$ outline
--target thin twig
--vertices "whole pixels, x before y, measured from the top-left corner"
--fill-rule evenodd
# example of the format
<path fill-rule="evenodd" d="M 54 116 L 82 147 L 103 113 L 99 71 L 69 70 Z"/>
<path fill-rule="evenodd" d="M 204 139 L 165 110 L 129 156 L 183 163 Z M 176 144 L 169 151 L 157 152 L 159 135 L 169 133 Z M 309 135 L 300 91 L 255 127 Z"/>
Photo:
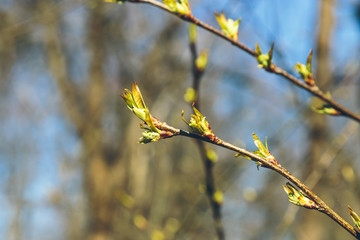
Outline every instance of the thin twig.
<path fill-rule="evenodd" d="M 292 83 L 303 89 L 307 91 L 313 95 L 319 98 L 341 113 L 341 115 L 349 118 L 360 123 L 360 115 L 353 112 L 332 99 L 323 92 L 316 86 L 310 86 L 286 71 L 277 65 L 273 64 L 273 69 L 268 72 L 274 73 L 283 77 Z M 254 57 L 258 57 L 257 56 L 256 52 L 240 42 L 236 41 L 222 33 L 222 32 L 203 22 L 198 19 L 192 15 L 184 15 L 173 12 L 164 4 L 155 0 L 128 0 L 129 2 L 138 3 L 146 3 L 155 6 L 180 18 L 184 20 L 195 24 L 200 27 L 229 42 L 233 45 L 239 48 Z"/>
<path fill-rule="evenodd" d="M 342 150 L 344 146 L 349 140 L 353 133 L 355 133 L 358 128 L 358 124 L 354 122 L 349 121 L 346 126 L 342 129 L 341 133 L 330 143 L 328 149 L 322 153 L 321 157 L 317 160 L 317 165 L 305 180 L 304 183 L 310 188 L 314 188 L 319 181 L 324 172 L 335 159 L 336 155 Z M 283 235 L 285 231 L 292 223 L 294 219 L 294 216 L 297 212 L 299 208 L 294 209 L 296 210 L 290 212 L 289 210 L 285 213 L 283 218 L 287 218 L 285 216 L 289 216 L 292 220 L 287 222 L 284 219 L 279 225 L 279 231 L 273 239 L 281 239 L 280 235 Z"/>
<path fill-rule="evenodd" d="M 346 221 L 342 218 L 333 210 L 328 206 L 326 205 L 324 201 L 313 192 L 304 184 L 298 179 L 289 172 L 282 166 L 273 164 L 266 159 L 258 156 L 253 153 L 246 150 L 233 145 L 224 141 L 216 137 L 213 141 L 208 138 L 197 135 L 187 131 L 179 130 L 179 134 L 186 137 L 194 138 L 217 145 L 218 146 L 228 149 L 246 156 L 250 157 L 252 161 L 256 162 L 260 162 L 262 167 L 268 168 L 278 173 L 287 179 L 294 184 L 300 189 L 312 200 L 317 204 L 319 208 L 317 210 L 325 214 L 336 222 L 346 230 L 352 235 L 358 239 L 360 239 L 358 232 Z"/>
<path fill-rule="evenodd" d="M 309 198 L 315 202 L 317 206 L 317 210 L 325 214 L 336 222 L 357 239 L 360 239 L 359 233 L 346 221 L 342 218 L 333 210 L 320 198 L 298 179 L 287 171 L 285 168 L 280 165 L 270 161 L 244 149 L 238 147 L 224 141 L 217 137 L 210 138 L 205 136 L 201 136 L 190 132 L 174 128 L 164 123 L 161 125 L 156 126 L 162 130 L 171 132 L 174 136 L 179 135 L 211 143 L 228 149 L 246 156 L 258 163 L 263 167 L 273 170 L 287 179 L 299 188 Z M 268 71 L 282 76 L 286 79 L 298 86 L 306 90 L 315 96 L 319 97 L 320 99 L 329 104 L 343 115 L 360 123 L 360 115 L 354 113 L 344 107 L 324 94 L 317 86 L 310 86 L 306 84 L 281 68 L 274 64 Z M 246 52 L 252 56 L 257 57 L 257 53 L 243 44 L 228 37 L 218 30 L 202 22 L 190 14 L 188 15 L 177 14 L 169 10 L 167 6 L 159 2 L 152 0 L 129 0 L 129 2 L 140 3 L 147 3 L 160 8 L 188 22 L 193 23 L 202 28 L 222 38 Z"/>
<path fill-rule="evenodd" d="M 276 172 L 284 177 L 299 188 L 306 196 L 315 202 L 318 207 L 316 210 L 323 213 L 332 219 L 357 239 L 360 239 L 360 234 L 346 221 L 342 218 L 331 208 L 319 197 L 313 192 L 303 183 L 289 172 L 285 168 L 280 165 L 275 164 L 265 158 L 260 157 L 252 152 L 246 150 L 236 146 L 224 141 L 216 136 L 211 139 L 208 137 L 201 136 L 184 130 L 179 129 L 169 126 L 165 123 L 158 126 L 159 129 L 173 133 L 172 137 L 180 135 L 191 138 L 200 140 L 206 142 L 228 149 L 245 156 L 249 157 L 253 161 L 261 165 L 261 167 L 267 168 L 272 170 Z"/>

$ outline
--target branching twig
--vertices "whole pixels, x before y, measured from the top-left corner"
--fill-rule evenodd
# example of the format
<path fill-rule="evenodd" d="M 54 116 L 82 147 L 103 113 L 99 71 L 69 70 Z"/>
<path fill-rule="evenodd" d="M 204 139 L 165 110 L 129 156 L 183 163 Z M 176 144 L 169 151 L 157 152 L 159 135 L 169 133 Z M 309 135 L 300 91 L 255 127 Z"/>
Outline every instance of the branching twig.
<path fill-rule="evenodd" d="M 356 121 L 360 123 L 360 115 L 355 113 L 348 109 L 343 106 L 328 96 L 316 86 L 310 86 L 278 66 L 273 64 L 271 69 L 268 69 L 268 71 L 283 77 L 292 83 L 314 95 L 322 100 L 338 111 L 344 116 Z M 177 13 L 172 11 L 164 4 L 155 0 L 128 0 L 128 2 L 139 3 L 147 3 L 151 5 L 155 6 L 180 18 L 188 22 L 195 24 L 200 27 L 218 36 L 244 51 L 250 55 L 256 58 L 258 55 L 255 50 L 251 49 L 239 41 L 235 40 L 209 25 L 201 21 L 195 17 L 191 14 L 187 15 Z"/>
<path fill-rule="evenodd" d="M 205 119 L 198 110 L 194 108 L 195 115 L 193 115 L 190 123 L 186 122 L 192 130 L 192 132 L 177 129 L 151 116 L 143 101 L 139 90 L 136 84 L 134 84 L 132 93 L 128 90 L 123 91 L 123 98 L 128 106 L 148 127 L 142 126 L 146 129 L 140 142 L 145 143 L 156 141 L 162 139 L 180 135 L 198 140 L 202 142 L 207 142 L 231 150 L 256 162 L 259 166 L 273 170 L 287 179 L 303 192 L 298 192 L 292 185 L 288 184 L 284 187 L 289 196 L 289 200 L 296 204 L 322 212 L 332 219 L 357 239 L 360 239 L 360 234 L 346 221 L 342 218 L 320 198 L 313 192 L 308 187 L 279 164 L 271 154 L 267 157 L 243 149 L 226 142 L 214 135 Z M 147 3 L 160 8 L 186 21 L 194 24 L 220 37 L 246 52 L 250 55 L 261 61 L 261 65 L 266 71 L 280 75 L 291 82 L 327 103 L 332 108 L 338 113 L 360 123 L 360 115 L 357 114 L 347 109 L 332 99 L 329 95 L 325 94 L 316 86 L 302 81 L 271 62 L 272 57 L 273 45 L 266 56 L 262 54 L 260 49 L 257 45 L 256 52 L 243 44 L 237 41 L 237 38 L 231 37 L 212 27 L 202 22 L 193 16 L 188 8 L 184 10 L 182 4 L 176 11 L 169 9 L 166 5 L 154 0 L 128 0 L 126 1 L 137 3 Z M 313 204 L 310 205 L 302 204 L 304 198 Z M 259 148 L 260 152 L 268 149 L 262 146 L 263 150 Z M 212 181 L 210 185 L 214 186 Z M 308 59 L 311 59 L 310 54 Z M 208 176 L 211 176 L 211 171 Z"/>
<path fill-rule="evenodd" d="M 132 94 L 134 102 L 139 102 L 140 98 L 142 103 L 139 104 L 131 102 L 129 104 L 130 98 L 130 93 L 128 90 L 124 92 L 124 96 L 122 96 L 127 103 L 128 107 L 140 118 L 144 118 L 145 124 L 150 125 L 148 131 L 157 131 L 160 133 L 156 136 L 150 135 L 141 141 L 144 143 L 152 141 L 157 141 L 161 139 L 177 136 L 183 136 L 209 143 L 228 149 L 237 153 L 241 156 L 244 156 L 255 162 L 262 167 L 270 169 L 276 172 L 284 177 L 299 188 L 307 197 L 315 203 L 315 207 L 310 207 L 323 213 L 332 219 L 356 238 L 360 240 L 360 234 L 346 221 L 342 218 L 319 197 L 313 192 L 303 183 L 284 168 L 274 159 L 264 158 L 254 153 L 236 146 L 224 141 L 213 134 L 206 122 L 202 121 L 204 118 L 200 113 L 196 113 L 193 118 L 198 120 L 191 121 L 189 125 L 191 128 L 199 130 L 203 129 L 205 133 L 201 135 L 191 132 L 175 128 L 151 116 L 143 103 L 140 92 Z M 136 84 L 133 92 L 138 90 Z M 143 116 L 142 111 L 145 111 L 145 119 Z M 145 138 L 147 136 L 143 134 Z"/>
<path fill-rule="evenodd" d="M 333 210 L 329 207 L 314 193 L 304 184 L 298 179 L 291 174 L 277 162 L 273 155 L 268 150 L 267 142 L 263 145 L 257 136 L 253 134 L 254 144 L 260 149 L 253 153 L 226 142 L 219 138 L 214 134 L 204 116 L 194 107 L 193 109 L 195 114 L 191 114 L 190 123 L 185 120 L 182 113 L 182 118 L 187 125 L 191 128 L 191 132 L 186 131 L 169 126 L 166 122 L 162 122 L 151 115 L 143 100 L 139 87 L 133 82 L 132 91 L 125 89 L 121 96 L 130 110 L 139 118 L 144 122 L 140 126 L 144 129 L 143 136 L 140 140 L 140 143 L 146 143 L 159 141 L 159 140 L 180 135 L 207 142 L 229 149 L 238 153 L 237 156 L 242 156 L 256 162 L 259 166 L 271 169 L 286 178 L 300 189 L 303 192 L 300 192 L 289 183 L 283 188 L 287 192 L 290 202 L 308 208 L 317 210 L 325 214 L 331 218 L 355 237 L 360 239 L 360 236 L 350 224 L 343 219 Z"/>

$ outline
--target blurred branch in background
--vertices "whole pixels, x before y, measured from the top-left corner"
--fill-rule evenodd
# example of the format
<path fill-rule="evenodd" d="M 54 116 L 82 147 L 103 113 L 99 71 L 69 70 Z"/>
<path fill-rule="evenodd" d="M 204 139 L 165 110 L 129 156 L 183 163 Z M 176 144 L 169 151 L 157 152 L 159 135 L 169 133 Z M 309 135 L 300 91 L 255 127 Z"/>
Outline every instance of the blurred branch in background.
<path fill-rule="evenodd" d="M 332 0 L 322 0 L 319 5 L 318 24 L 316 44 L 316 53 L 315 57 L 316 63 L 315 79 L 317 79 L 318 85 L 321 89 L 328 89 L 333 83 L 333 76 L 330 64 L 330 46 L 335 20 L 333 15 L 334 1 Z M 309 172 L 304 172 L 304 178 L 310 178 L 311 170 L 315 169 L 324 151 L 329 144 L 330 140 L 329 131 L 328 120 L 326 116 L 319 114 L 313 114 L 309 113 L 308 131 L 309 147 L 307 158 L 305 160 L 306 168 Z M 302 216 L 302 221 L 306 222 L 305 227 L 306 231 L 302 229 L 297 229 L 299 237 L 307 237 L 315 239 L 324 235 L 329 231 L 324 231 L 320 228 L 315 229 L 313 224 L 317 219 L 306 216 Z M 329 233 L 329 236 L 333 234 L 335 233 Z M 306 235 L 305 232 L 311 233 Z M 316 98 L 314 102 L 318 101 Z"/>
<path fill-rule="evenodd" d="M 214 165 L 217 160 L 217 156 L 215 152 L 210 148 L 206 146 L 203 142 L 199 140 L 195 140 L 197 144 L 204 167 L 206 192 L 208 199 L 212 212 L 216 233 L 217 239 L 221 240 L 225 240 L 225 234 L 223 225 L 222 221 L 221 206 L 223 202 L 223 191 L 217 190 L 215 181 L 214 170 Z M 208 51 L 204 50 L 198 57 L 197 48 L 197 27 L 193 24 L 189 24 L 189 46 L 191 54 L 192 71 L 193 79 L 192 84 L 192 88 L 188 88 L 185 94 L 185 100 L 198 110 L 200 110 L 200 82 L 206 68 L 208 59 Z"/>

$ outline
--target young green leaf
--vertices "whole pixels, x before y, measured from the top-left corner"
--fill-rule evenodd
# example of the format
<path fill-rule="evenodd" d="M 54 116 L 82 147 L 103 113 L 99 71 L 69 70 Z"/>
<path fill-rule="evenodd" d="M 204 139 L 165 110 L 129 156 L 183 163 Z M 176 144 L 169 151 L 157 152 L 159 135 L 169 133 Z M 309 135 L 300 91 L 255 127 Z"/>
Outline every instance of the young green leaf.
<path fill-rule="evenodd" d="M 313 107 L 312 109 L 316 112 L 321 114 L 325 114 L 330 115 L 337 116 L 341 115 L 341 112 L 340 112 L 334 108 L 330 105 L 329 104 L 325 104 L 320 107 Z"/>
<path fill-rule="evenodd" d="M 164 124 L 157 119 L 151 116 L 148 109 L 145 104 L 139 88 L 135 82 L 134 82 L 132 86 L 132 92 L 125 88 L 123 91 L 123 95 L 120 95 L 125 102 L 128 108 L 147 125 L 145 127 L 144 124 L 140 124 L 141 129 L 142 128 L 146 130 L 141 134 L 143 135 L 139 142 L 144 143 L 154 142 L 164 138 L 168 138 L 174 135 L 174 134 L 168 131 L 164 131 L 159 129 L 158 127 Z"/>
<path fill-rule="evenodd" d="M 307 59 L 306 67 L 304 64 L 298 63 L 295 65 L 294 69 L 298 71 L 301 77 L 304 81 L 304 82 L 310 86 L 316 86 L 315 81 L 313 77 L 311 64 L 313 51 L 311 50 Z"/>
<path fill-rule="evenodd" d="M 206 117 L 201 114 L 194 106 L 193 109 L 193 110 L 195 114 L 191 114 L 191 117 L 190 122 L 188 122 L 183 118 L 184 111 L 183 111 L 181 116 L 184 122 L 191 128 L 192 132 L 193 132 L 204 137 L 206 137 L 212 140 L 214 140 L 215 136 L 211 129 L 209 124 L 206 120 Z"/>
<path fill-rule="evenodd" d="M 351 217 L 359 231 L 360 231 L 360 219 L 358 215 L 354 212 L 350 206 L 348 206 L 349 212 L 351 216 Z"/>
<path fill-rule="evenodd" d="M 215 11 L 215 15 L 218 22 L 220 26 L 223 33 L 227 36 L 231 38 L 236 41 L 238 40 L 238 32 L 239 24 L 241 20 L 241 18 L 238 19 L 234 21 L 233 19 L 226 19 L 226 18 L 223 12 L 222 11 L 220 15 L 216 12 Z"/>
<path fill-rule="evenodd" d="M 123 91 L 123 95 L 120 95 L 125 102 L 127 106 L 131 111 L 135 113 L 135 115 L 141 119 L 143 121 L 145 121 L 145 109 L 147 109 L 144 101 L 140 92 L 140 90 L 135 82 L 134 82 L 132 86 L 132 92 L 127 89 L 124 89 Z"/>
<path fill-rule="evenodd" d="M 262 52 L 260 48 L 258 43 L 256 43 L 256 46 L 255 51 L 257 55 L 256 58 L 258 63 L 259 63 L 258 67 L 261 68 L 263 68 L 268 71 L 272 71 L 274 70 L 274 66 L 272 62 L 273 52 L 274 47 L 274 43 L 272 43 L 271 47 L 268 52 L 267 54 L 262 54 Z"/>
<path fill-rule="evenodd" d="M 163 0 L 164 4 L 167 5 L 171 12 L 177 13 L 183 15 L 189 15 L 191 14 L 191 10 L 189 5 L 188 0 Z"/>
<path fill-rule="evenodd" d="M 286 183 L 286 187 L 285 184 L 283 187 L 285 191 L 288 195 L 288 198 L 290 202 L 296 205 L 311 209 L 317 209 L 318 207 L 316 203 L 307 197 L 301 192 L 296 189 L 296 188 L 289 183 Z"/>

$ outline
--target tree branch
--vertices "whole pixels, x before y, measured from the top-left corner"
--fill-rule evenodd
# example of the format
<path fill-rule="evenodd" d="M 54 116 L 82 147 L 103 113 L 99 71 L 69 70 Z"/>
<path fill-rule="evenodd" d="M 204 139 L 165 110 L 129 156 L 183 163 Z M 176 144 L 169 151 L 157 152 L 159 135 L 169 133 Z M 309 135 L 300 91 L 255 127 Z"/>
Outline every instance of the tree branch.
<path fill-rule="evenodd" d="M 360 115 L 353 112 L 332 99 L 323 92 L 316 86 L 310 86 L 301 80 L 295 77 L 280 67 L 273 64 L 273 68 L 267 71 L 281 76 L 292 83 L 301 88 L 305 90 L 311 94 L 319 98 L 341 113 L 342 115 L 360 123 Z M 257 53 L 242 43 L 231 38 L 227 36 L 220 31 L 194 17 L 192 14 L 188 15 L 178 14 L 180 13 L 173 12 L 164 4 L 155 0 L 128 0 L 128 2 L 137 3 L 146 3 L 155 6 L 180 18 L 185 21 L 195 24 L 200 27 L 207 31 L 212 33 L 244 51 L 255 58 L 257 57 Z"/>
<path fill-rule="evenodd" d="M 249 157 L 253 161 L 265 168 L 271 169 L 284 177 L 299 188 L 308 198 L 315 202 L 318 207 L 315 209 L 323 213 L 332 219 L 357 239 L 360 239 L 360 234 L 346 221 L 342 218 L 331 208 L 319 197 L 313 192 L 303 183 L 282 166 L 257 155 L 245 149 L 236 146 L 224 141 L 216 136 L 209 137 L 207 136 L 203 136 L 187 131 L 175 128 L 166 124 L 165 122 L 161 122 L 161 124 L 157 124 L 158 129 L 172 133 L 171 137 L 177 136 L 179 135 L 191 138 L 196 139 L 216 145 L 230 150 L 240 154 L 240 155 Z"/>
<path fill-rule="evenodd" d="M 225 240 L 225 233 L 222 221 L 221 207 L 221 203 L 215 200 L 214 196 L 216 192 L 216 187 L 214 175 L 214 164 L 213 160 L 208 157 L 207 151 L 209 151 L 201 140 L 197 139 L 194 141 L 196 141 L 202 160 L 204 168 L 205 176 L 206 191 L 209 203 L 211 207 L 217 238 L 219 240 Z M 203 72 L 204 69 L 199 69 L 196 64 L 196 61 L 198 57 L 196 44 L 195 39 L 193 42 L 190 38 L 189 48 L 191 53 L 192 61 L 193 87 L 195 100 L 194 98 L 192 104 L 198 109 L 200 109 L 199 100 L 199 93 L 200 83 Z"/>
<path fill-rule="evenodd" d="M 320 207 L 317 210 L 323 213 L 332 219 L 357 239 L 360 239 L 359 233 L 346 221 L 342 218 L 333 210 L 319 197 L 313 192 L 304 184 L 298 179 L 289 172 L 283 167 L 279 165 L 276 165 L 264 158 L 260 157 L 255 154 L 251 152 L 233 145 L 230 143 L 226 142 L 221 139 L 216 137 L 214 140 L 204 137 L 198 135 L 187 131 L 181 130 L 177 130 L 177 135 L 193 138 L 219 146 L 228 149 L 245 156 L 250 157 L 252 161 L 256 162 L 260 162 L 262 167 L 268 168 L 276 172 L 281 175 L 287 179 L 295 185 L 312 200 Z"/>

